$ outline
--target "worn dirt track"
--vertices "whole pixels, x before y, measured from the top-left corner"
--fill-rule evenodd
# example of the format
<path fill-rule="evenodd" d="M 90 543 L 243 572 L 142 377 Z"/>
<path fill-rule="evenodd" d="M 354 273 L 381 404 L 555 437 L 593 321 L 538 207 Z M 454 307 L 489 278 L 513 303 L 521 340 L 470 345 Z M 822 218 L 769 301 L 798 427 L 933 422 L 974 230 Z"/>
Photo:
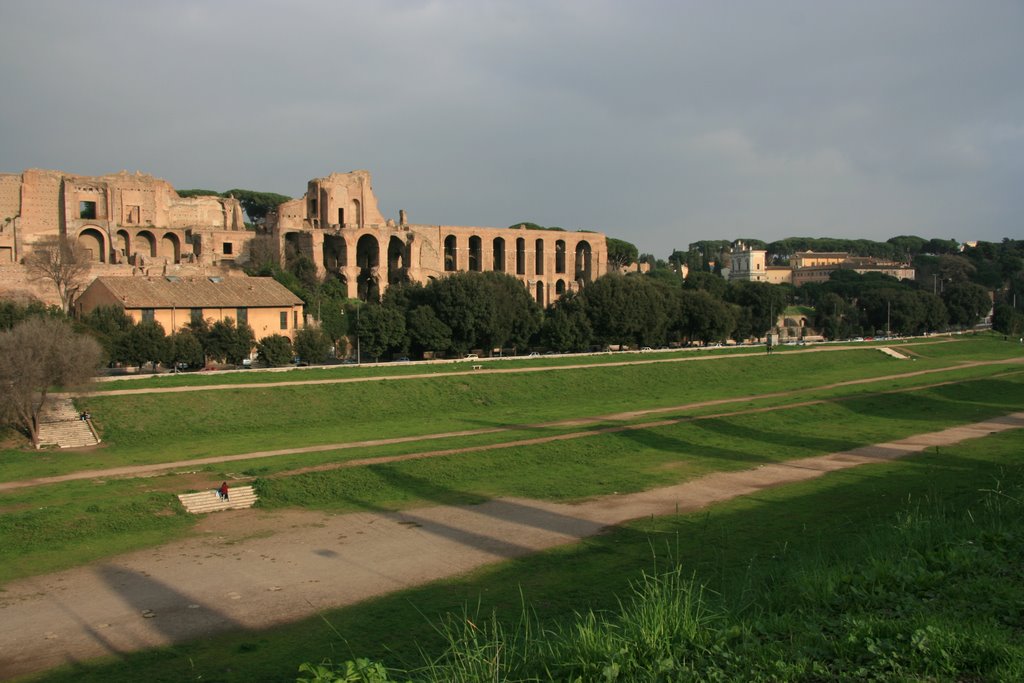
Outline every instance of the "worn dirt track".
<path fill-rule="evenodd" d="M 310 616 L 322 610 L 455 575 L 489 564 L 575 541 L 600 532 L 605 527 L 641 517 L 691 511 L 722 500 L 860 465 L 1024 426 L 1024 411 L 1003 417 L 844 452 L 769 465 L 738 472 L 712 474 L 683 484 L 627 495 L 608 496 L 573 505 L 509 498 L 496 499 L 480 505 L 427 507 L 396 513 L 359 513 L 334 516 L 315 512 L 234 511 L 210 516 L 200 523 L 203 536 L 117 557 L 88 566 L 10 583 L 0 595 L 0 679 L 105 655 L 115 655 L 229 630 L 261 628 Z"/>

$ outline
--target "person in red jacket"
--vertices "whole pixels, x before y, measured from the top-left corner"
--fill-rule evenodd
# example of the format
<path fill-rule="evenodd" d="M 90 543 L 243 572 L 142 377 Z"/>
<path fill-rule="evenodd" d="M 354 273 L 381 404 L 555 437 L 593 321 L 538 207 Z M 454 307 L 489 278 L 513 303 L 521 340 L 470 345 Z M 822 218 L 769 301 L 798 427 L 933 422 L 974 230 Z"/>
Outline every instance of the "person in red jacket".
<path fill-rule="evenodd" d="M 218 490 L 218 494 L 221 499 L 225 501 L 229 501 L 229 489 L 227 484 L 225 480 L 221 485 Z"/>

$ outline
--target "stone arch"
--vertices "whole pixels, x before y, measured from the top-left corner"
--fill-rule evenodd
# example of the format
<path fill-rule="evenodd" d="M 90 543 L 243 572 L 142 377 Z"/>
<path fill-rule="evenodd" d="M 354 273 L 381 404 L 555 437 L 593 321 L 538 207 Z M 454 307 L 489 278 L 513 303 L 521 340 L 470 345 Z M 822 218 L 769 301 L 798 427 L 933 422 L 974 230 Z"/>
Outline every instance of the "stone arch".
<path fill-rule="evenodd" d="M 494 271 L 501 272 L 505 272 L 505 240 L 499 236 L 493 239 L 492 250 L 492 267 Z"/>
<path fill-rule="evenodd" d="M 545 306 L 544 291 L 544 282 L 539 280 L 536 284 L 536 300 L 539 305 Z"/>
<path fill-rule="evenodd" d="M 478 236 L 474 235 L 469 237 L 469 252 L 468 267 L 469 271 L 482 271 L 482 239 Z"/>
<path fill-rule="evenodd" d="M 364 301 L 379 300 L 380 294 L 379 272 L 380 258 L 380 244 L 374 235 L 365 234 L 357 241 L 356 252 L 356 262 L 359 269 L 358 282 L 358 297 Z"/>
<path fill-rule="evenodd" d="M 169 232 L 164 234 L 161 240 L 159 248 L 159 255 L 164 258 L 169 260 L 170 263 L 176 264 L 180 263 L 181 251 L 181 245 L 179 235 Z"/>
<path fill-rule="evenodd" d="M 88 226 L 80 231 L 77 238 L 77 244 L 89 254 L 89 260 L 92 262 L 107 263 L 107 260 L 105 247 L 106 243 L 106 239 L 102 230 L 94 226 Z"/>
<path fill-rule="evenodd" d="M 408 250 L 406 245 L 399 237 L 392 235 L 389 240 L 387 257 L 388 267 L 388 284 L 397 284 L 408 280 Z"/>
<path fill-rule="evenodd" d="M 448 235 L 444 241 L 444 270 L 449 272 L 456 271 L 458 267 L 457 250 L 457 239 L 455 235 Z"/>
<path fill-rule="evenodd" d="M 525 251 L 525 238 L 519 237 L 516 241 L 516 275 L 525 275 L 525 264 L 526 260 Z"/>
<path fill-rule="evenodd" d="M 582 240 L 577 243 L 575 250 L 575 279 L 584 283 L 589 283 L 592 279 L 592 249 L 588 241 Z"/>
<path fill-rule="evenodd" d="M 555 242 L 555 272 L 561 274 L 566 273 L 566 242 L 560 239 Z"/>
<path fill-rule="evenodd" d="M 348 246 L 344 237 L 333 235 L 325 235 L 322 250 L 324 268 L 329 272 L 339 273 L 340 269 L 347 266 L 347 258 Z"/>
<path fill-rule="evenodd" d="M 128 231 L 123 229 L 116 232 L 115 239 L 114 250 L 119 251 L 126 261 L 131 256 L 131 237 Z"/>
<path fill-rule="evenodd" d="M 132 245 L 132 253 L 136 255 L 140 255 L 146 258 L 155 258 L 157 255 L 157 242 L 155 236 L 149 230 L 142 230 L 135 234 Z"/>
<path fill-rule="evenodd" d="M 545 258 L 544 241 L 542 238 L 537 238 L 535 244 L 535 273 L 538 275 L 544 275 L 544 256 Z"/>

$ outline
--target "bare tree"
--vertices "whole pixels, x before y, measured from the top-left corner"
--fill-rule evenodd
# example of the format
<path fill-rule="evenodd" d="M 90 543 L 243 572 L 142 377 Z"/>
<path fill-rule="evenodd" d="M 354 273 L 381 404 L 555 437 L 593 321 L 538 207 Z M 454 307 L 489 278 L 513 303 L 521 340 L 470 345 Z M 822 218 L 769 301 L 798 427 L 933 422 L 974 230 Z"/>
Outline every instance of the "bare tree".
<path fill-rule="evenodd" d="M 61 320 L 36 316 L 23 321 L 8 331 L 0 332 L 0 419 L 21 430 L 31 439 L 34 446 L 38 447 L 39 418 L 49 392 L 55 387 L 69 389 L 81 386 L 91 379 L 99 365 L 102 354 L 99 344 L 91 337 L 74 333 L 69 324 Z"/>
<path fill-rule="evenodd" d="M 90 253 L 76 242 L 71 241 L 66 235 L 55 237 L 48 237 L 33 244 L 32 252 L 24 259 L 30 276 L 35 280 L 44 279 L 52 281 L 56 287 L 60 298 L 63 311 L 68 314 L 74 297 L 85 282 L 91 264 Z"/>

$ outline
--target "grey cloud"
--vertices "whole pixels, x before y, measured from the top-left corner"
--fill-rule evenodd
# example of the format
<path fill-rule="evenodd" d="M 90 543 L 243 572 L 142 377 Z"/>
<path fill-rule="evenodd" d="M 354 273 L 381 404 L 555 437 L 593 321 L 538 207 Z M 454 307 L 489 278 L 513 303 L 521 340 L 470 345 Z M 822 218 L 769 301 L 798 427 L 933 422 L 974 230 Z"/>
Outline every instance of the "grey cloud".
<path fill-rule="evenodd" d="M 699 3 L 659 1 L 467 2 L 197 1 L 23 1 L 0 4 L 7 37 L 0 43 L 4 171 L 41 166 L 88 174 L 138 168 L 166 178 L 179 187 L 250 187 L 297 195 L 310 177 L 358 168 L 371 169 L 383 209 L 390 217 L 406 207 L 415 221 L 500 226 L 523 220 L 606 231 L 661 256 L 698 238 L 752 236 L 774 239 L 797 233 L 882 238 L 909 232 L 964 239 L 1020 236 L 1024 101 L 1018 66 L 1024 62 L 1024 6 L 1014 2 Z"/>

